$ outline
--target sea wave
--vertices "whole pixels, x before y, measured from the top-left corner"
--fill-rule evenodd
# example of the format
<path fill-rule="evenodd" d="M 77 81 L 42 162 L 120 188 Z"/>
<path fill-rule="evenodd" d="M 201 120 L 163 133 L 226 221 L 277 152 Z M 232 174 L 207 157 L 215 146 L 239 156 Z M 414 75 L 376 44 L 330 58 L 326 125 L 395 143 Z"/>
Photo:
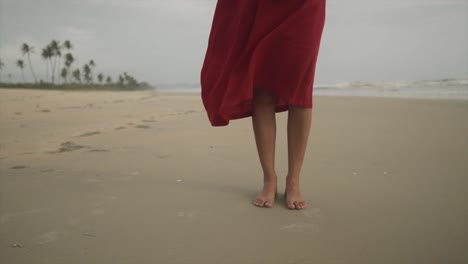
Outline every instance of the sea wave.
<path fill-rule="evenodd" d="M 365 82 L 359 81 L 355 82 L 320 85 L 314 85 L 314 95 L 335 96 L 363 96 L 386 97 L 411 98 L 432 99 L 443 99 L 468 100 L 468 80 L 452 79 L 441 79 L 437 80 L 426 80 L 406 81 L 384 82 Z"/>
<path fill-rule="evenodd" d="M 451 78 L 446 78 L 448 79 L 428 80 L 400 81 L 373 82 L 358 81 L 340 83 L 328 84 L 318 84 L 313 87 L 323 89 L 330 88 L 410 88 L 433 87 L 468 87 L 468 80 L 463 80 Z"/>
<path fill-rule="evenodd" d="M 323 96 L 360 96 L 383 97 L 413 98 L 430 99 L 443 99 L 468 100 L 468 80 L 448 78 L 447 79 L 429 80 L 402 81 L 380 82 L 372 82 L 358 81 L 342 83 L 326 84 L 318 84 L 314 85 L 314 95 Z M 167 85 L 156 85 L 157 89 L 163 92 L 182 93 L 199 93 L 201 89 L 199 84 L 171 84 Z"/>

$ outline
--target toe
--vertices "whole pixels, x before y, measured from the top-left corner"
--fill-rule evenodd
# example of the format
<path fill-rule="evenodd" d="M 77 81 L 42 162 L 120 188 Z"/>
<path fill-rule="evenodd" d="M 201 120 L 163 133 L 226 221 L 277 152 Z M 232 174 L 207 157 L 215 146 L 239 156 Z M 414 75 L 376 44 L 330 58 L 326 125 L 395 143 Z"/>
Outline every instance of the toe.
<path fill-rule="evenodd" d="M 294 202 L 295 208 L 297 209 L 301 209 L 300 204 L 298 201 L 296 202 Z"/>
<path fill-rule="evenodd" d="M 300 201 L 296 204 L 298 204 L 298 208 L 301 209 L 303 209 L 303 201 Z"/>
<path fill-rule="evenodd" d="M 259 201 L 258 206 L 263 207 L 265 206 L 266 200 L 262 199 L 259 199 Z"/>
<path fill-rule="evenodd" d="M 295 206 L 293 202 L 289 201 L 287 201 L 287 207 L 290 209 L 295 209 Z"/>
<path fill-rule="evenodd" d="M 266 207 L 271 208 L 273 206 L 273 202 L 269 200 L 267 200 L 264 205 Z"/>
<path fill-rule="evenodd" d="M 302 201 L 302 207 L 303 209 L 307 208 L 307 204 L 306 201 Z"/>
<path fill-rule="evenodd" d="M 260 200 L 258 198 L 254 201 L 254 205 L 259 206 L 260 204 Z"/>

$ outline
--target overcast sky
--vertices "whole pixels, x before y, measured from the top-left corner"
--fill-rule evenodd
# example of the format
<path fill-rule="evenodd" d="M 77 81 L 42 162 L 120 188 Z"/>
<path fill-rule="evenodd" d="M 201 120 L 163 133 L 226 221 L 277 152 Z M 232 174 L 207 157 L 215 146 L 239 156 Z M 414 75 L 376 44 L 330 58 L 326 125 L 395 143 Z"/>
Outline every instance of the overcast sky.
<path fill-rule="evenodd" d="M 16 60 L 21 58 L 20 45 L 25 42 L 33 46 L 36 52 L 31 59 L 39 76 L 45 74 L 45 63 L 40 58 L 40 52 L 53 38 L 62 41 L 69 39 L 75 46 L 73 52 L 80 67 L 92 58 L 96 63 L 98 72 L 114 76 L 125 71 L 142 81 L 146 81 L 152 84 L 169 83 L 199 83 L 199 77 L 217 0 L 0 0 L 0 58 L 6 64 L 2 74 L 4 81 L 8 73 L 12 73 L 15 78 L 19 77 L 19 70 L 14 65 Z M 327 16 L 318 63 L 316 82 L 320 84 L 355 81 L 387 81 L 453 78 L 468 79 L 468 0 L 327 0 Z M 304 0 L 287 0 L 292 1 L 308 1 Z"/>

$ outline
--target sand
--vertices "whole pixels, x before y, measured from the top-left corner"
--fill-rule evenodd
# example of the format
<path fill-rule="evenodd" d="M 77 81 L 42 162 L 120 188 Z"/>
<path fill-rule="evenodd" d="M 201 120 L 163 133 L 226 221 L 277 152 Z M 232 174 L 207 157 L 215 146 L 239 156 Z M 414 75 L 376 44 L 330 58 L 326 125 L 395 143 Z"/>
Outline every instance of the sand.
<path fill-rule="evenodd" d="M 301 178 L 302 190 L 310 206 L 305 211 L 286 210 L 282 196 L 287 165 L 286 138 L 285 130 L 287 113 L 278 113 L 277 170 L 279 177 L 279 196 L 273 209 L 258 208 L 251 204 L 262 182 L 250 118 L 232 121 L 229 126 L 216 128 L 209 126 L 199 95 L 144 92 L 73 92 L 0 89 L 0 263 L 296 263 L 468 263 L 468 101 L 345 97 L 315 97 L 311 135 Z"/>

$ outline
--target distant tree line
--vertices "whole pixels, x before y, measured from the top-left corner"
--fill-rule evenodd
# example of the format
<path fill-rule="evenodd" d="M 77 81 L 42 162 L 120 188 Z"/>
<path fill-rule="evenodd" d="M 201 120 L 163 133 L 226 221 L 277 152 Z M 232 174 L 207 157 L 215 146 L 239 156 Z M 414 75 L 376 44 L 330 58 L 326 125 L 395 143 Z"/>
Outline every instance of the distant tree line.
<path fill-rule="evenodd" d="M 3 82 L 2 77 L 2 72 L 5 64 L 0 57 L 0 87 L 6 88 L 10 87 L 15 88 L 19 87 L 30 88 L 79 88 L 96 89 L 100 88 L 109 89 L 146 89 L 151 88 L 150 85 L 144 82 L 139 82 L 132 76 L 124 72 L 118 75 L 114 82 L 110 75 L 105 76 L 103 73 L 96 74 L 96 63 L 92 59 L 81 67 L 75 65 L 76 59 L 71 52 L 73 45 L 68 39 L 62 43 L 56 40 L 52 40 L 47 46 L 42 49 L 41 56 L 45 63 L 46 69 L 45 79 L 38 82 L 34 68 L 31 62 L 31 54 L 35 53 L 34 47 L 27 44 L 23 43 L 20 48 L 23 58 L 27 57 L 28 66 L 34 82 L 27 82 L 25 76 L 25 63 L 24 59 L 18 59 L 15 63 L 21 74 L 22 82 L 11 83 L 12 76 L 10 72 L 8 75 L 9 82 Z"/>

